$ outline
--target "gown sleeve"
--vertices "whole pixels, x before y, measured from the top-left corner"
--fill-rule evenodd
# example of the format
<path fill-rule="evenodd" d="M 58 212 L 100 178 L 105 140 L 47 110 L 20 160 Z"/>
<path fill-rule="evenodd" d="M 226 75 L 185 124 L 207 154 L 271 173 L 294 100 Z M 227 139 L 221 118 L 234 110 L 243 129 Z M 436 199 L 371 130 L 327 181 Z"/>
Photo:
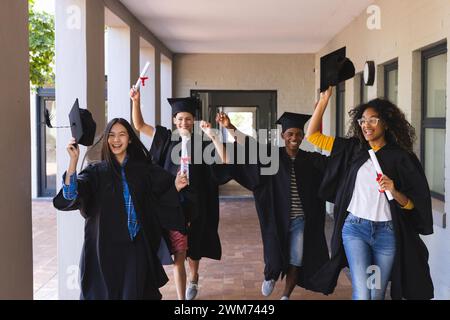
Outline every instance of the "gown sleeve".
<path fill-rule="evenodd" d="M 152 144 L 149 151 L 151 157 L 154 162 L 163 166 L 165 159 L 164 157 L 167 152 L 166 151 L 170 143 L 171 135 L 171 131 L 164 127 L 157 125 L 155 129 L 155 133 Z"/>
<path fill-rule="evenodd" d="M 415 206 L 410 210 L 402 208 L 404 213 L 404 217 L 411 222 L 418 233 L 424 235 L 428 235 L 433 233 L 433 227 L 432 210 L 430 189 L 424 172 L 422 166 L 417 158 L 414 154 L 405 154 L 402 158 L 399 167 L 398 165 L 399 181 L 399 191 L 407 196 Z"/>
<path fill-rule="evenodd" d="M 82 216 L 86 218 L 88 217 L 88 210 L 89 203 L 93 194 L 94 194 L 94 190 L 97 190 L 97 178 L 96 169 L 95 165 L 90 165 L 77 176 L 77 192 L 76 197 L 71 200 L 64 198 L 63 191 L 63 187 L 59 192 L 53 200 L 53 204 L 56 209 L 63 211 L 80 210 Z M 65 172 L 62 179 L 65 180 Z"/>
<path fill-rule="evenodd" d="M 328 157 L 317 152 L 307 152 L 307 156 L 309 161 L 313 164 L 314 168 L 316 168 L 322 175 L 325 171 L 328 163 L 329 157 Z"/>
<path fill-rule="evenodd" d="M 345 138 L 335 137 L 334 140 L 332 150 L 327 162 L 323 180 L 319 190 L 319 194 L 321 198 L 329 202 L 334 203 L 335 201 L 337 190 L 351 162 L 352 157 L 359 144 L 358 140 L 354 138 Z"/>
<path fill-rule="evenodd" d="M 261 166 L 259 163 L 259 159 L 251 159 L 250 149 L 249 144 L 256 141 L 252 138 L 247 136 L 245 140 L 245 146 L 239 145 L 236 141 L 233 145 L 234 151 L 234 156 L 232 164 L 230 164 L 230 175 L 235 181 L 248 190 L 253 191 L 261 184 L 261 177 L 260 172 Z M 258 160 L 252 162 L 258 162 L 252 164 L 250 160 Z"/>
<path fill-rule="evenodd" d="M 180 199 L 180 193 L 176 190 L 175 183 L 175 177 L 171 174 L 157 165 L 149 164 L 148 174 L 152 196 L 158 205 L 158 217 L 162 226 L 168 230 L 174 230 L 185 231 L 185 219 L 181 208 Z"/>

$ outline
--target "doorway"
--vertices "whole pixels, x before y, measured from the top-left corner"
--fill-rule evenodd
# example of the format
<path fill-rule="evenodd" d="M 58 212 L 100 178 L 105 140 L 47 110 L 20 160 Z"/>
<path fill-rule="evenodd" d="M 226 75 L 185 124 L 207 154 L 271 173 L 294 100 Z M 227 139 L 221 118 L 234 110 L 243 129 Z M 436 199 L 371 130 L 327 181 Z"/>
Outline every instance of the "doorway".
<path fill-rule="evenodd" d="M 38 197 L 54 197 L 56 194 L 56 175 L 57 171 L 56 160 L 56 142 L 57 130 L 54 128 L 50 128 L 45 125 L 45 120 L 44 111 L 48 110 L 51 119 L 56 113 L 55 92 L 55 88 L 40 88 L 37 93 L 37 125 L 37 135 L 38 155 L 37 159 L 38 177 Z"/>
<path fill-rule="evenodd" d="M 232 142 L 231 137 L 225 128 L 221 128 L 215 121 L 216 114 L 220 111 L 226 112 L 237 129 L 246 134 L 256 138 L 256 132 L 260 129 L 272 129 L 277 128 L 276 122 L 277 118 L 277 91 L 273 90 L 252 90 L 248 91 L 236 90 L 191 90 L 191 96 L 196 97 L 202 101 L 201 116 L 212 124 L 212 127 L 220 130 L 225 142 Z M 232 180 L 219 188 L 219 193 L 221 198 L 251 198 L 253 193 L 244 188 Z"/>

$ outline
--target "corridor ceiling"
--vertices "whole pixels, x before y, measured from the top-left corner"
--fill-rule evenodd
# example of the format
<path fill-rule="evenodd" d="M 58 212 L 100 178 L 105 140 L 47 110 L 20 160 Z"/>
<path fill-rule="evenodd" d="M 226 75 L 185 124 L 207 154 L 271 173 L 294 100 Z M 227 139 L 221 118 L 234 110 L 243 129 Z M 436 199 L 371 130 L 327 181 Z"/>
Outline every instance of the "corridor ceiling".
<path fill-rule="evenodd" d="M 176 53 L 316 53 L 322 48 L 338 33 L 355 18 L 366 10 L 375 0 L 120 0 L 134 15 L 158 37 L 170 50 Z"/>

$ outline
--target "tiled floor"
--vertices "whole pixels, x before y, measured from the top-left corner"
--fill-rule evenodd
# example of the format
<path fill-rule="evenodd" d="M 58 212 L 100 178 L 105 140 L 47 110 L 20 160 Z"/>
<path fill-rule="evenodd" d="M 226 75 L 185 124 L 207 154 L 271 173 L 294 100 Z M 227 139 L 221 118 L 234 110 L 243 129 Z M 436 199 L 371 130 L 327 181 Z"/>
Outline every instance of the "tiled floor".
<path fill-rule="evenodd" d="M 34 299 L 39 300 L 50 300 L 57 299 L 57 239 L 56 212 L 50 200 L 36 200 L 32 202 L 33 217 L 32 221 L 33 225 L 33 238 L 34 290 Z"/>
<path fill-rule="evenodd" d="M 216 300 L 229 299 L 279 299 L 285 282 L 278 282 L 272 295 L 268 298 L 263 297 L 260 292 L 261 282 L 263 278 L 263 263 L 261 237 L 253 199 L 241 200 L 227 200 L 220 201 L 220 227 L 219 231 L 222 243 L 222 260 L 218 261 L 207 259 L 202 260 L 200 266 L 200 285 L 198 299 L 212 299 Z M 56 213 L 49 201 L 33 201 L 34 277 L 35 299 L 57 299 L 56 220 Z M 304 290 L 298 287 L 294 291 L 290 299 L 351 299 L 351 285 L 345 274 L 341 273 L 337 287 L 333 295 L 327 296 Z M 174 284 L 171 280 L 161 291 L 165 299 L 176 299 L 176 293 Z M 172 280 L 172 267 L 168 266 L 165 271 Z M 329 237 L 331 230 L 331 224 L 327 222 L 327 234 Z"/>

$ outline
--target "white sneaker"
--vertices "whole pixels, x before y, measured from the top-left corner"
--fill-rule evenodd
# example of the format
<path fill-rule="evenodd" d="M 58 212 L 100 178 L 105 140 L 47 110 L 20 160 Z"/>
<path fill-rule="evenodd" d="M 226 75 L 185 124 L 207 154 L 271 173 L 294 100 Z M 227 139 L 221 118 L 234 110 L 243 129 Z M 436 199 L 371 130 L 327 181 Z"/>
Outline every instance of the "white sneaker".
<path fill-rule="evenodd" d="M 189 282 L 188 286 L 186 289 L 186 300 L 193 300 L 197 296 L 198 290 L 198 283 L 190 282 Z"/>
<path fill-rule="evenodd" d="M 270 296 L 273 291 L 275 284 L 275 280 L 271 279 L 269 280 L 264 280 L 262 284 L 261 291 L 264 296 Z"/>
<path fill-rule="evenodd" d="M 289 300 L 289 297 L 285 296 L 283 296 L 279 299 L 282 300 Z"/>

